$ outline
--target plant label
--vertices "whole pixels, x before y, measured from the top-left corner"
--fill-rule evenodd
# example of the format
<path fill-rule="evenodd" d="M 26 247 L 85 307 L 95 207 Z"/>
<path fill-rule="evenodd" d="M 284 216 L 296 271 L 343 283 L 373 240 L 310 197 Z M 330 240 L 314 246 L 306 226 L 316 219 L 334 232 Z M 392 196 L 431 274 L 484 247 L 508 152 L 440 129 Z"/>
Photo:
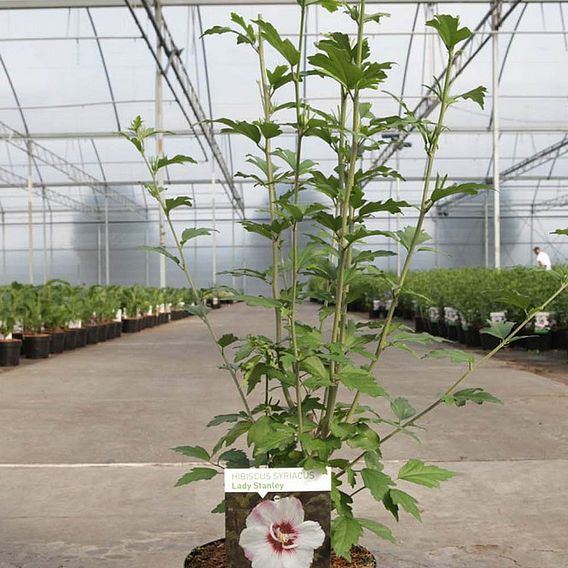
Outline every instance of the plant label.
<path fill-rule="evenodd" d="M 226 547 L 226 568 L 329 568 L 331 552 L 330 535 L 331 501 L 331 471 L 323 473 L 296 468 L 253 468 L 249 469 L 226 469 L 225 475 Z"/>
<path fill-rule="evenodd" d="M 506 312 L 502 311 L 498 312 L 491 312 L 490 315 L 490 319 L 491 323 L 502 323 L 506 321 Z"/>

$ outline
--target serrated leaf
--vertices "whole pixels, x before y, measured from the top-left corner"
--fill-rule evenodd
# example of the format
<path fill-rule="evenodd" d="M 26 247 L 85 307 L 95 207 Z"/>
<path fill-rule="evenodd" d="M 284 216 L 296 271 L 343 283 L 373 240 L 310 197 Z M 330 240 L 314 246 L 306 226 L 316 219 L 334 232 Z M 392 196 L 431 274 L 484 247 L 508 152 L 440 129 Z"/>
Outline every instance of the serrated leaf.
<path fill-rule="evenodd" d="M 179 258 L 173 254 L 164 247 L 160 246 L 140 246 L 139 249 L 158 253 L 166 257 L 174 262 L 175 264 L 180 265 L 181 262 Z"/>
<path fill-rule="evenodd" d="M 264 307 L 269 308 L 276 308 L 281 306 L 280 302 L 271 298 L 263 296 L 256 296 L 240 294 L 234 296 L 235 301 L 236 300 L 244 301 L 247 305 L 252 306 Z"/>
<path fill-rule="evenodd" d="M 398 478 L 402 480 L 416 484 L 422 485 L 429 488 L 438 488 L 441 482 L 449 479 L 453 477 L 455 473 L 433 465 L 427 465 L 418 459 L 414 459 L 409 461 L 403 466 L 399 472 Z"/>
<path fill-rule="evenodd" d="M 207 427 L 212 427 L 220 425 L 226 423 L 233 423 L 238 421 L 242 417 L 238 414 L 226 414 L 222 415 L 218 415 L 213 418 L 207 425 Z"/>
<path fill-rule="evenodd" d="M 502 404 L 501 400 L 487 392 L 483 389 L 478 387 L 476 388 L 472 388 L 464 389 L 442 397 L 442 401 L 446 404 L 461 407 L 465 406 L 467 402 L 472 402 L 480 405 L 486 402 L 493 403 Z"/>
<path fill-rule="evenodd" d="M 359 541 L 362 535 L 362 524 L 356 519 L 344 516 L 333 519 L 331 527 L 332 533 L 332 545 L 335 552 L 338 557 L 344 558 L 350 562 L 351 560 L 351 550 Z"/>
<path fill-rule="evenodd" d="M 223 453 L 219 456 L 219 460 L 225 462 L 227 468 L 232 469 L 237 469 L 241 468 L 244 469 L 249 468 L 250 464 L 248 457 L 244 451 L 235 449 L 231 449 Z"/>
<path fill-rule="evenodd" d="M 391 478 L 387 475 L 375 469 L 364 468 L 361 473 L 364 484 L 376 501 L 382 501 L 390 486 L 394 484 Z"/>
<path fill-rule="evenodd" d="M 234 334 L 230 333 L 226 334 L 225 334 L 219 338 L 217 342 L 219 346 L 223 349 L 234 343 L 239 340 Z"/>
<path fill-rule="evenodd" d="M 355 519 L 359 522 L 362 527 L 372 532 L 381 539 L 386 540 L 392 543 L 396 542 L 391 530 L 386 526 L 373 520 L 360 518 Z"/>
<path fill-rule="evenodd" d="M 483 109 L 485 104 L 485 99 L 487 92 L 487 88 L 483 86 L 478 87 L 460 95 L 460 98 L 467 100 L 471 100 L 475 102 Z"/>
<path fill-rule="evenodd" d="M 206 316 L 210 310 L 204 305 L 195 305 L 191 306 L 187 306 L 183 309 L 187 312 L 191 314 L 202 318 L 206 317 Z"/>
<path fill-rule="evenodd" d="M 174 164 L 181 164 L 190 163 L 197 164 L 196 160 L 189 156 L 179 154 L 169 158 L 165 156 L 158 158 L 155 163 L 155 171 Z"/>
<path fill-rule="evenodd" d="M 390 500 L 397 510 L 400 505 L 405 511 L 413 516 L 418 520 L 421 520 L 421 516 L 420 512 L 418 508 L 418 504 L 415 498 L 405 492 L 398 489 L 391 489 L 387 495 Z M 395 516 L 398 519 L 397 513 Z"/>
<path fill-rule="evenodd" d="M 494 187 L 484 184 L 469 182 L 471 183 L 454 184 L 447 187 L 440 186 L 435 188 L 430 197 L 431 202 L 434 203 L 450 196 L 458 194 L 472 195 L 476 195 L 481 191 L 485 191 L 494 190 Z"/>
<path fill-rule="evenodd" d="M 219 473 L 215 470 L 210 468 L 196 467 L 190 472 L 184 475 L 176 482 L 175 486 L 177 487 L 189 484 L 198 481 L 205 480 L 209 480 L 216 476 Z"/>
<path fill-rule="evenodd" d="M 436 359 L 447 359 L 453 363 L 461 364 L 462 363 L 469 365 L 473 364 L 475 360 L 473 355 L 464 351 L 456 349 L 437 349 L 429 352 L 425 357 Z"/>
<path fill-rule="evenodd" d="M 491 335 L 498 338 L 502 340 L 506 339 L 511 333 L 515 325 L 514 322 L 504 321 L 506 322 L 491 323 L 489 327 L 484 328 L 480 330 L 480 333 Z"/>
<path fill-rule="evenodd" d="M 368 370 L 362 368 L 352 367 L 345 367 L 340 371 L 338 379 L 351 390 L 359 391 L 374 397 L 386 396 L 386 391 L 381 386 L 377 384 L 376 379 Z"/>
<path fill-rule="evenodd" d="M 399 397 L 391 402 L 391 409 L 395 415 L 400 421 L 409 419 L 417 413 L 415 409 L 406 398 Z"/>
<path fill-rule="evenodd" d="M 192 202 L 190 198 L 186 196 L 180 196 L 173 198 L 169 198 L 165 200 L 165 210 L 167 216 L 172 210 L 182 206 L 192 207 Z"/>
<path fill-rule="evenodd" d="M 180 241 L 182 246 L 190 240 L 195 238 L 199 236 L 210 236 L 213 230 L 214 229 L 202 228 L 186 228 L 182 233 Z"/>
<path fill-rule="evenodd" d="M 210 456 L 208 452 L 204 448 L 200 446 L 180 446 L 178 447 L 172 448 L 172 450 L 183 455 L 200 459 L 206 461 L 210 461 Z"/>
<path fill-rule="evenodd" d="M 429 20 L 426 25 L 435 29 L 445 45 L 449 49 L 453 49 L 458 44 L 468 39 L 472 36 L 472 32 L 466 27 L 460 27 L 460 22 L 459 17 L 455 17 L 450 15 L 436 15 L 433 19 Z"/>

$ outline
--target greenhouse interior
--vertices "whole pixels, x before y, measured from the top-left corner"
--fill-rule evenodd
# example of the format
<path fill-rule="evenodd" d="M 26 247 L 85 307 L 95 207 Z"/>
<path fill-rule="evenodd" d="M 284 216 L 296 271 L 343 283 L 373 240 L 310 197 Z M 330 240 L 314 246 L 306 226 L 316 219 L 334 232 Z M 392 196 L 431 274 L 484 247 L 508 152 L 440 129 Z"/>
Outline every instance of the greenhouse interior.
<path fill-rule="evenodd" d="M 0 0 L 0 568 L 566 568 L 568 561 L 568 1 L 513 0 Z"/>

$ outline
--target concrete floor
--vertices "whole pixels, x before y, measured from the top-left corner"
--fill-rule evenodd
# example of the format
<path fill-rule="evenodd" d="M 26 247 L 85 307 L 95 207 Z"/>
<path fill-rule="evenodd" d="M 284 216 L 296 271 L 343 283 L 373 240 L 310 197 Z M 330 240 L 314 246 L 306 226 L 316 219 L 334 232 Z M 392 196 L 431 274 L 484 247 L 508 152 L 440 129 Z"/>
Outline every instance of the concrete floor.
<path fill-rule="evenodd" d="M 207 514 L 221 498 L 221 480 L 175 489 L 174 482 L 189 467 L 167 448 L 182 444 L 211 444 L 217 432 L 204 427 L 213 414 L 233 411 L 238 403 L 227 377 L 217 370 L 218 360 L 199 321 L 192 318 L 37 363 L 30 362 L 0 375 L 0 568 L 179 568 L 192 546 L 223 535 L 223 518 Z M 382 568 L 566 568 L 568 564 L 568 388 L 560 382 L 514 368 L 502 362 L 493 362 L 471 379 L 470 386 L 483 386 L 505 401 L 505 406 L 490 405 L 440 409 L 422 422 L 426 428 L 421 446 L 401 435 L 383 447 L 388 470 L 410 457 L 419 457 L 459 473 L 439 491 L 411 487 L 424 509 L 422 525 L 407 516 L 393 529 L 399 541 L 396 546 L 370 540 L 365 543 L 376 552 Z M 393 396 L 405 395 L 419 409 L 455 377 L 459 369 L 441 360 L 419 362 L 405 352 L 390 350 L 378 370 L 379 378 Z M 270 332 L 265 313 L 239 305 L 213 313 L 214 324 L 221 330 Z M 382 508 L 364 497 L 359 503 L 361 514 L 393 524 Z M 304 306 L 302 318 L 313 317 L 313 307 Z"/>

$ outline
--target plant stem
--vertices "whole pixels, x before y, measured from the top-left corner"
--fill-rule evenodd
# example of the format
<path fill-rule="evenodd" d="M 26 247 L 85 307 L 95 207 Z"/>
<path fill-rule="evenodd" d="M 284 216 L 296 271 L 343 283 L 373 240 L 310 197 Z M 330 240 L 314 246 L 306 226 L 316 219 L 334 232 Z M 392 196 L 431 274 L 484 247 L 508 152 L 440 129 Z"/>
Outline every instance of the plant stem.
<path fill-rule="evenodd" d="M 445 115 L 449 105 L 449 92 L 452 82 L 451 73 L 454 56 L 454 51 L 450 50 L 449 52 L 438 120 L 432 134 L 425 171 L 425 179 L 422 193 L 419 217 L 397 285 L 393 292 L 393 296 L 373 359 L 369 366 L 371 372 L 378 362 L 385 348 L 390 328 L 398 302 L 411 266 L 425 218 L 429 210 L 427 202 L 429 197 L 432 174 L 440 136 L 442 132 Z M 356 392 L 345 421 L 351 421 L 357 409 L 360 396 L 360 392 Z"/>
<path fill-rule="evenodd" d="M 295 219 L 292 226 L 291 275 L 291 302 L 289 320 L 291 342 L 294 359 L 293 368 L 294 366 L 297 415 L 300 435 L 303 433 L 303 417 L 301 383 L 298 361 L 298 348 L 296 328 L 296 316 L 298 281 L 298 264 L 299 230 L 298 223 Z M 294 87 L 295 106 L 297 129 L 296 158 L 296 165 L 294 175 L 294 187 L 293 198 L 294 206 L 298 204 L 300 185 L 300 177 L 301 155 L 303 135 L 303 117 L 301 107 L 300 83 L 301 79 L 301 67 L 305 45 L 305 24 L 307 7 L 306 0 L 302 0 L 301 7 L 299 41 L 298 51 L 299 59 L 296 69 L 292 71 Z"/>
<path fill-rule="evenodd" d="M 528 315 L 523 322 L 518 325 L 513 331 L 494 348 L 477 361 L 464 373 L 439 397 L 421 411 L 385 436 L 381 440 L 381 445 L 408 427 L 413 425 L 420 419 L 433 410 L 443 402 L 444 397 L 451 394 L 470 376 L 505 347 L 514 341 L 515 336 L 523 330 L 532 320 L 537 313 L 543 311 L 551 303 L 563 292 L 568 288 L 568 281 L 565 281 L 557 291 L 540 306 L 532 310 Z M 350 468 L 364 458 L 366 452 L 364 452 L 350 462 L 346 469 Z M 345 470 L 338 475 L 342 476 Z"/>
<path fill-rule="evenodd" d="M 354 91 L 352 110 L 352 125 L 351 150 L 348 174 L 341 202 L 341 234 L 338 240 L 339 256 L 339 265 L 336 292 L 336 302 L 334 318 L 331 336 L 331 344 L 343 342 L 346 320 L 346 298 L 349 287 L 345 283 L 345 276 L 350 266 L 351 256 L 351 246 L 346 239 L 351 223 L 351 209 L 350 200 L 355 181 L 355 175 L 359 150 L 360 120 L 360 90 L 357 86 Z M 328 433 L 335 409 L 338 390 L 337 365 L 333 364 L 330 366 L 332 385 L 326 389 L 325 404 L 326 408 L 319 428 L 321 436 L 325 438 Z M 365 0 L 361 0 L 359 7 L 356 66 L 361 67 L 363 52 L 365 12 Z M 342 154 L 342 147 L 339 154 Z"/>
<path fill-rule="evenodd" d="M 260 83 L 261 87 L 262 102 L 264 113 L 264 118 L 266 122 L 270 122 L 272 115 L 272 103 L 267 81 L 267 77 L 262 33 L 259 28 L 258 39 L 259 43 L 258 47 L 258 51 L 261 79 Z M 269 198 L 270 218 L 272 223 L 276 218 L 276 194 L 274 178 L 274 171 L 271 154 L 272 150 L 270 139 L 266 139 L 264 149 L 266 164 L 267 185 L 269 193 Z M 281 239 L 279 235 L 272 237 L 271 241 L 272 251 L 272 277 L 271 286 L 273 299 L 277 301 L 280 300 L 280 270 L 280 249 Z M 278 346 L 282 343 L 282 316 L 280 307 L 275 307 L 275 339 Z M 284 396 L 289 407 L 293 407 L 293 402 L 287 387 L 283 385 L 282 388 Z M 269 379 L 266 378 L 267 384 Z"/>

